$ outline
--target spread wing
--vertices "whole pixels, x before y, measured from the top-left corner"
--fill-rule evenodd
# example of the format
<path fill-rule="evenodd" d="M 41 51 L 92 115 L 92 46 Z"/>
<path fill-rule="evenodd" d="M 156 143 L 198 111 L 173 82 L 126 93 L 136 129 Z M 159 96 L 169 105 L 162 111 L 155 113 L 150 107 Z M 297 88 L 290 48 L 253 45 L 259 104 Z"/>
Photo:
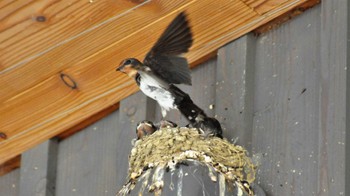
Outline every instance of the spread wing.
<path fill-rule="evenodd" d="M 174 19 L 161 36 L 152 48 L 147 54 L 145 58 L 143 63 L 147 66 L 162 79 L 169 83 L 176 84 L 187 84 L 191 85 L 191 79 L 190 70 L 186 58 L 181 57 L 180 55 L 187 52 L 192 44 L 192 35 L 190 27 L 188 22 L 186 18 L 186 14 L 182 12 Z"/>

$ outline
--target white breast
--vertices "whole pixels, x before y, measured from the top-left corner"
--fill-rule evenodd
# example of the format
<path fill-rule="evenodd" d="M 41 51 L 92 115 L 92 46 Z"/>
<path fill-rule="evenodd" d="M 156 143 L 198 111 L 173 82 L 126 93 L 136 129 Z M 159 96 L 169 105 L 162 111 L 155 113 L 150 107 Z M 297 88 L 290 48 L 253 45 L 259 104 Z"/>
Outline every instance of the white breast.
<path fill-rule="evenodd" d="M 176 107 L 174 104 L 174 98 L 172 94 L 168 91 L 169 85 L 163 81 L 153 75 L 146 73 L 140 72 L 141 77 L 140 86 L 141 91 L 149 97 L 157 101 L 162 108 L 168 111 L 170 109 L 175 109 Z"/>

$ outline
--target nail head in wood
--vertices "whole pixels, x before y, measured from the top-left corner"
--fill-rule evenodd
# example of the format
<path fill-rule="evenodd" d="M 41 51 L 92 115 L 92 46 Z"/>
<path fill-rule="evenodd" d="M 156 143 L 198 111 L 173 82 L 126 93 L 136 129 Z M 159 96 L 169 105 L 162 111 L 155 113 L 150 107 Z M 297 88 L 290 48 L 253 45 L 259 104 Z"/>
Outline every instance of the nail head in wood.
<path fill-rule="evenodd" d="M 37 16 L 36 19 L 37 22 L 45 22 L 46 21 L 46 17 L 44 16 Z"/>

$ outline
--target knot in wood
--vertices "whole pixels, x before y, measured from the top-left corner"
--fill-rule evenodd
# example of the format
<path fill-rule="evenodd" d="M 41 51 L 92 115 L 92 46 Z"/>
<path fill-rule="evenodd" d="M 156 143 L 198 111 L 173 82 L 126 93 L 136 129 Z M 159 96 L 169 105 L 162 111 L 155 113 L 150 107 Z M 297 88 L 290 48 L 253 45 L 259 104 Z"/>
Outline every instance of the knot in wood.
<path fill-rule="evenodd" d="M 6 140 L 7 139 L 7 135 L 3 132 L 0 132 L 0 139 Z"/>
<path fill-rule="evenodd" d="M 64 84 L 72 89 L 76 89 L 77 87 L 77 83 L 68 75 L 64 73 L 61 73 L 60 76 L 61 80 L 65 83 Z"/>

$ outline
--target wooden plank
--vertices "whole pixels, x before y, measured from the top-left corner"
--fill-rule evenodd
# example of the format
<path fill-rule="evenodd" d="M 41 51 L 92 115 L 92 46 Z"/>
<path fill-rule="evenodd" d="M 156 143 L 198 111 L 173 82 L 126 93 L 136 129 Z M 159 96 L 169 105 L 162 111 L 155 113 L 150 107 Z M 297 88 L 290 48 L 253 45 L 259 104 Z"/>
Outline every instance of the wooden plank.
<path fill-rule="evenodd" d="M 29 60 L 39 54 L 47 52 L 48 49 L 57 47 L 73 37 L 78 35 L 83 32 L 89 31 L 114 16 L 138 6 L 141 2 L 119 0 L 115 1 L 60 1 L 33 1 L 20 0 L 16 1 L 0 1 L 0 46 L 1 50 L 0 61 L 1 63 L 0 70 L 4 70 L 13 66 Z"/>
<path fill-rule="evenodd" d="M 270 11 L 270 10 L 275 8 L 282 4 L 287 2 L 289 0 L 242 0 L 242 2 L 243 2 L 253 9 L 255 11 L 261 15 L 265 14 L 266 12 Z"/>
<path fill-rule="evenodd" d="M 118 140 L 121 129 L 120 130 L 119 115 L 119 110 L 114 112 L 110 115 L 84 129 L 84 131 L 79 132 L 64 140 L 59 143 L 57 171 L 56 194 L 58 196 L 63 196 L 68 195 L 72 196 L 83 195 L 114 195 L 116 188 L 117 171 L 126 169 L 126 167 L 119 167 L 116 161 L 120 158 L 117 153 L 121 151 L 119 150 L 116 141 Z"/>
<path fill-rule="evenodd" d="M 18 196 L 19 194 L 19 187 L 20 173 L 19 169 L 16 169 L 7 174 L 0 177 L 0 185 L 1 195 L 8 196 Z"/>
<path fill-rule="evenodd" d="M 32 195 L 53 196 L 55 195 L 56 177 L 57 159 L 57 155 L 58 143 L 57 139 L 51 139 L 34 148 L 29 150 L 22 154 L 22 162 L 20 170 L 20 188 L 19 195 L 22 196 Z"/>
<path fill-rule="evenodd" d="M 249 151 L 251 151 L 251 146 L 253 123 L 253 111 L 254 91 L 254 76 L 255 38 L 252 34 L 244 36 L 233 42 L 225 46 L 218 51 L 218 58 L 216 74 L 216 93 L 215 112 L 220 123 L 221 121 L 224 132 L 224 137 L 225 137 L 233 141 L 237 139 L 237 144 L 244 146 Z"/>
<path fill-rule="evenodd" d="M 185 3 L 163 3 L 158 6 L 165 6 L 168 8 L 156 14 L 149 14 L 150 10 L 153 7 L 147 3 L 137 9 L 139 12 L 122 12 L 113 17 L 101 24 L 97 25 L 91 30 L 81 32 L 70 40 L 66 40 L 58 46 L 48 50 L 42 55 L 19 64 L 12 64 L 7 69 L 0 71 L 3 75 L 1 82 L 6 82 L 1 84 L 2 92 L 1 101 L 7 100 L 17 94 L 42 82 L 51 76 L 75 66 L 83 65 L 87 67 L 80 71 L 88 71 L 95 66 L 94 74 L 104 74 L 119 63 L 126 54 L 130 54 L 127 50 L 123 52 L 128 46 L 135 44 L 129 41 L 130 36 L 140 31 L 144 31 L 149 26 L 145 24 L 150 24 L 152 32 L 158 28 L 154 24 L 157 19 L 165 16 L 170 9 L 177 9 Z M 19 78 L 12 73 L 22 74 L 24 78 L 11 84 L 8 81 Z M 138 51 L 137 55 L 146 52 L 147 48 Z M 40 71 L 33 72 L 32 68 L 39 68 Z M 102 60 L 103 57 L 105 62 L 96 62 L 97 59 Z M 101 52 L 106 49 L 105 54 L 101 56 Z M 96 72 L 97 67 L 103 70 Z M 110 65 L 109 70 L 104 64 Z M 148 14 L 146 17 L 140 13 Z M 160 28 L 165 28 L 165 23 Z M 130 30 L 135 31 L 130 35 Z M 110 56 L 116 56 L 113 60 Z M 14 87 L 19 88 L 15 90 Z M 81 83 L 84 82 L 77 80 Z"/>
<path fill-rule="evenodd" d="M 98 67 L 98 65 L 109 64 L 114 67 L 116 63 L 121 59 L 112 61 L 111 57 L 106 57 L 104 60 L 97 64 L 93 63 L 91 69 L 88 74 L 85 72 L 85 76 L 82 78 L 73 74 L 69 74 L 71 78 L 82 83 L 78 82 L 78 90 L 73 91 L 65 86 L 58 75 L 47 79 L 43 84 L 38 86 L 36 90 L 41 93 L 40 99 L 33 99 L 34 94 L 31 96 L 25 93 L 9 101 L 7 101 L 3 110 L 8 112 L 4 114 L 6 117 L 6 125 L 2 126 L 4 130 L 11 130 L 12 133 L 7 133 L 9 136 L 7 141 L 1 143 L 0 145 L 11 144 L 7 142 L 15 138 L 16 133 L 21 132 L 25 132 L 21 136 L 27 135 L 27 132 L 31 132 L 32 127 L 49 128 L 47 127 L 53 128 L 53 124 L 58 121 L 55 119 L 62 119 L 66 116 L 78 118 L 80 122 L 90 114 L 88 113 L 83 113 L 80 109 L 96 111 L 89 102 L 93 101 L 95 106 L 99 108 L 98 110 L 102 109 L 112 103 L 116 102 L 122 98 L 136 91 L 135 84 L 133 87 L 127 86 L 131 84 L 126 82 L 127 78 L 126 77 L 118 78 L 121 74 L 117 74 L 110 68 L 105 67 L 104 72 L 108 72 L 108 76 L 101 74 L 102 67 Z M 78 119 L 75 120 L 64 118 L 65 123 L 60 122 L 58 125 L 68 127 L 73 125 Z M 23 108 L 17 111 L 14 111 L 17 107 L 10 109 L 12 104 L 13 107 L 17 103 L 24 103 Z M 51 130 L 49 138 L 56 134 L 57 130 L 62 130 L 62 127 L 56 127 L 57 129 Z M 131 15 L 127 15 L 136 20 L 142 17 L 138 14 L 131 13 Z M 56 115 L 53 117 L 44 113 L 54 110 Z M 67 104 L 67 100 L 74 100 L 78 102 L 72 105 Z M 128 92 L 122 91 L 119 85 L 123 85 L 125 89 L 129 89 Z M 90 78 L 97 75 L 103 76 L 101 77 L 103 78 L 95 79 Z M 35 107 L 30 107 L 33 111 L 25 110 L 30 105 L 35 105 Z M 29 119 L 36 114 L 38 120 Z M 53 104 L 47 105 L 46 100 L 51 100 Z M 18 119 L 23 119 L 23 123 L 19 123 L 15 120 Z M 29 146 L 32 142 L 20 142 Z M 78 69 L 76 74 L 84 73 Z M 106 63 L 106 59 L 111 59 L 110 63 Z M 109 88 L 113 88 L 104 93 L 102 92 Z M 44 122 L 45 126 L 41 126 L 40 122 Z M 168 19 L 172 19 L 174 17 L 169 15 Z M 31 101 L 25 99 L 30 97 L 32 97 Z M 84 42 L 73 40 L 78 43 L 83 43 Z M 114 93 L 113 90 L 116 91 L 117 97 Z M 50 89 L 50 93 L 47 93 L 48 89 Z M 46 139 L 47 135 L 41 139 Z M 57 89 L 53 92 L 51 90 L 53 89 Z M 51 125 L 46 122 L 52 122 Z M 17 126 L 21 124 L 22 128 Z M 119 56 L 120 59 L 125 57 Z M 77 66 L 74 68 L 81 67 L 81 66 Z M 111 100 L 107 102 L 104 100 Z M 14 123 L 14 119 L 17 123 Z M 166 25 L 164 21 L 164 26 Z M 124 48 L 129 48 L 125 46 Z M 73 115 L 76 111 L 77 113 Z"/>
<path fill-rule="evenodd" d="M 320 20 L 320 41 L 318 46 L 320 47 L 320 62 L 318 65 L 320 70 L 319 81 L 320 88 L 319 143 L 319 156 L 317 157 L 319 162 L 318 167 L 319 171 L 317 195 L 349 195 L 348 183 L 346 183 L 346 168 L 350 166 L 350 163 L 345 160 L 350 158 L 347 151 L 345 147 L 349 145 L 349 140 L 346 140 L 346 135 L 349 134 L 349 127 L 346 127 L 346 116 L 347 112 L 346 107 L 350 102 L 350 97 L 345 93 L 350 89 L 347 85 L 348 70 L 349 62 L 347 62 L 349 48 L 346 43 L 349 42 L 349 30 L 346 24 L 349 24 L 349 1 L 334 2 L 324 1 L 320 7 L 321 11 Z"/>
<path fill-rule="evenodd" d="M 173 6 L 157 7 L 164 4 L 148 4 L 140 7 L 135 11 L 126 12 L 122 16 L 114 18 L 100 26 L 90 31 L 49 50 L 45 53 L 27 62 L 2 71 L 0 79 L 0 96 L 4 101 L 0 106 L 0 113 L 6 118 L 0 118 L 1 131 L 9 137 L 0 143 L 0 163 L 49 138 L 81 122 L 93 114 L 110 106 L 138 90 L 135 85 L 123 75 L 114 73 L 115 65 L 123 58 L 130 56 L 140 57 L 153 43 L 165 27 L 178 11 L 187 10 L 192 24 L 195 37 L 195 44 L 188 56 L 191 63 L 196 64 L 225 43 L 249 31 L 297 5 L 284 4 L 280 10 L 269 12 L 261 18 L 248 7 L 240 1 L 229 2 L 224 0 L 220 2 L 208 1 L 185 2 L 171 1 Z M 64 85 L 60 77 L 61 73 L 68 75 L 76 82 L 78 88 L 72 89 Z M 202 15 L 214 15 L 206 20 L 202 20 Z M 140 24 L 148 25 L 140 28 Z M 131 35 L 130 29 L 135 29 Z M 127 23 L 129 28 L 122 25 Z M 158 12 L 153 12 L 155 8 Z M 236 18 L 240 19 L 232 22 Z"/>
<path fill-rule="evenodd" d="M 142 94 L 142 92 L 138 92 L 124 100 L 122 100 L 120 104 L 119 129 L 118 135 L 116 139 L 115 139 L 118 151 L 116 151 L 117 157 L 117 167 L 118 165 L 117 174 L 117 181 L 115 185 L 115 190 L 119 190 L 126 182 L 128 163 L 128 157 L 132 147 L 131 142 L 136 136 L 136 127 L 137 123 L 143 120 L 155 121 L 155 106 L 156 102 Z"/>

